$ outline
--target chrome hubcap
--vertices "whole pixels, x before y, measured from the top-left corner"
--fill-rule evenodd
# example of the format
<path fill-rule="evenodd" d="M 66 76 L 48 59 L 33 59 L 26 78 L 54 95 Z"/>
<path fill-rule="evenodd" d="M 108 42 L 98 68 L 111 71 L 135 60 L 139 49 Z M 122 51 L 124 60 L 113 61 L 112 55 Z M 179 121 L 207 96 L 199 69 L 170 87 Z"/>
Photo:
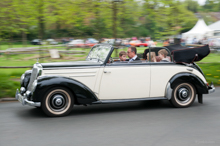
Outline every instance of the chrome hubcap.
<path fill-rule="evenodd" d="M 53 108 L 58 109 L 62 108 L 65 104 L 66 101 L 65 100 L 63 96 L 59 94 L 55 95 L 54 95 L 51 100 L 51 104 Z"/>
<path fill-rule="evenodd" d="M 189 99 L 190 97 L 189 90 L 186 88 L 180 88 L 177 93 L 178 93 L 177 96 L 178 94 L 178 99 L 182 101 L 185 101 Z"/>

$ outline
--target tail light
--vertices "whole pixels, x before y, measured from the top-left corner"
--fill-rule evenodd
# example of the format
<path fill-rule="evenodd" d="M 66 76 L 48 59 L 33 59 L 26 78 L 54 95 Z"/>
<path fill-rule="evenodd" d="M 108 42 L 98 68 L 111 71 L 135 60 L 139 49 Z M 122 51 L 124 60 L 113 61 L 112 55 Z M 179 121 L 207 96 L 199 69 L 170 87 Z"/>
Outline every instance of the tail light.
<path fill-rule="evenodd" d="M 206 85 L 209 86 L 209 83 L 207 81 Z"/>

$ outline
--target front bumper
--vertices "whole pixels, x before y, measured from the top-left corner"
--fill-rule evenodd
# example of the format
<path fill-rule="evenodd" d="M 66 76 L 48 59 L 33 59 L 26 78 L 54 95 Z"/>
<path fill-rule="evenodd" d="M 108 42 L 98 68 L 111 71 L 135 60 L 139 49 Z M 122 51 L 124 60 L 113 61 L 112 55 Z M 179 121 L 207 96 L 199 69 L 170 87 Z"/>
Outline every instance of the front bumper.
<path fill-rule="evenodd" d="M 213 84 L 213 82 L 208 88 L 208 92 L 209 94 L 215 92 L 215 88 Z"/>
<path fill-rule="evenodd" d="M 26 94 L 23 95 L 23 96 L 20 94 L 18 88 L 16 91 L 15 97 L 18 101 L 22 103 L 22 105 L 28 105 L 38 107 L 42 106 L 41 105 L 41 103 L 40 102 L 36 102 L 30 101 L 28 100 Z"/>

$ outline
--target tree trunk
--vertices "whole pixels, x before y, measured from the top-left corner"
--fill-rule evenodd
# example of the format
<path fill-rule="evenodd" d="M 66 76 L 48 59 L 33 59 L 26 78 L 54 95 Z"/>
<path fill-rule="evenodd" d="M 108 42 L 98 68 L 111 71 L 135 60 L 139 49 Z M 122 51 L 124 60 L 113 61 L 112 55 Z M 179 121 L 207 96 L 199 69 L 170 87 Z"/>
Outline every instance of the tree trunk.
<path fill-rule="evenodd" d="M 117 36 L 117 7 L 116 2 L 112 1 L 112 6 L 113 14 L 112 12 L 113 16 L 113 29 L 112 27 L 113 31 L 113 37 L 115 40 L 116 42 Z M 115 49 L 115 55 L 118 56 L 118 51 L 119 50 Z"/>
<path fill-rule="evenodd" d="M 38 19 L 39 33 L 39 39 L 42 39 L 43 41 L 44 37 L 44 15 L 43 10 L 44 2 L 45 1 L 41 0 L 39 2 L 38 12 L 39 12 L 38 16 L 39 15 Z"/>
<path fill-rule="evenodd" d="M 8 38 L 10 38 L 9 43 L 9 48 L 13 48 L 13 35 L 14 34 L 10 33 L 10 37 Z"/>
<path fill-rule="evenodd" d="M 113 26 L 112 30 L 113 28 L 113 38 L 115 38 L 116 40 L 117 36 L 117 7 L 116 2 L 113 1 L 112 4 L 112 8 L 113 12 L 112 15 L 113 13 L 112 19 L 113 17 L 113 23 L 112 28 Z"/>
<path fill-rule="evenodd" d="M 96 30 L 95 28 L 97 34 L 96 35 L 97 38 L 100 39 L 100 32 L 101 34 L 100 27 L 100 17 L 99 10 L 100 4 L 99 6 L 98 2 L 96 2 L 97 4 L 95 6 L 95 11 L 96 9 L 95 13 L 96 21 L 95 26 Z"/>
<path fill-rule="evenodd" d="M 25 31 L 23 29 L 22 34 L 22 42 L 24 47 L 27 47 L 27 35 Z M 24 28 L 24 27 L 23 26 L 23 28 Z"/>
<path fill-rule="evenodd" d="M 60 24 L 59 20 L 57 20 L 56 25 L 56 32 L 55 36 L 57 39 L 60 35 Z M 58 14 L 57 13 L 57 15 L 58 15 Z"/>

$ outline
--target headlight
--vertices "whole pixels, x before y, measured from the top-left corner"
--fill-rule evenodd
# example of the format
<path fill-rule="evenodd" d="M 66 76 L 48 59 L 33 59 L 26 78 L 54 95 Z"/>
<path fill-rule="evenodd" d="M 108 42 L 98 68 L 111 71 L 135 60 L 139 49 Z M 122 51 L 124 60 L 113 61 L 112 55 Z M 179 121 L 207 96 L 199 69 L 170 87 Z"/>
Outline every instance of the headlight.
<path fill-rule="evenodd" d="M 24 81 L 25 75 L 26 74 L 22 74 L 21 78 L 20 79 L 20 84 L 22 85 Z"/>

